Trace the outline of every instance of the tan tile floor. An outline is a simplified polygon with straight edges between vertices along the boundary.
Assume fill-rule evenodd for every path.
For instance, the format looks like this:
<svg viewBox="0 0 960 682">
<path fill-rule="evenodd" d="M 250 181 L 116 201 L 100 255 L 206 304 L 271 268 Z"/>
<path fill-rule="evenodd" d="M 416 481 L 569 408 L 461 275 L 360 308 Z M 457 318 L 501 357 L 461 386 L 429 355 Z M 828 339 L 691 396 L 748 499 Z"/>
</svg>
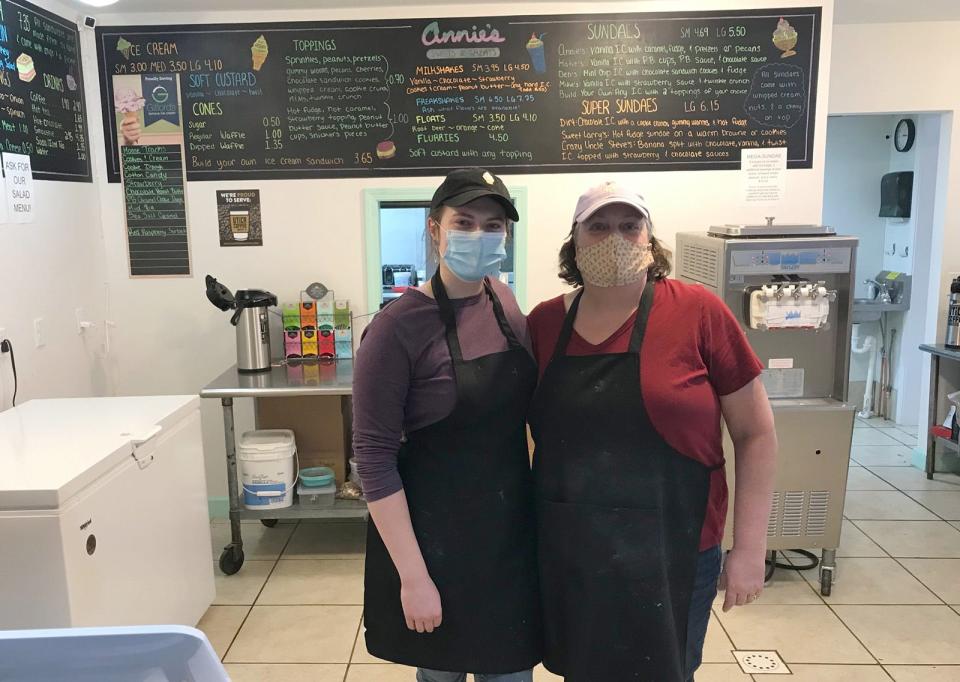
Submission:
<svg viewBox="0 0 960 682">
<path fill-rule="evenodd" d="M 734 649 L 776 649 L 793 674 L 775 678 L 811 682 L 960 682 L 960 475 L 939 473 L 932 482 L 908 464 L 917 429 L 878 420 L 858 421 L 836 580 L 830 598 L 819 595 L 816 570 L 800 573 L 780 570 L 757 604 L 722 614 L 722 597 L 715 604 L 697 682 L 761 681 L 768 676 L 743 674 L 730 651 Z M 368 654 L 363 641 L 362 610 L 365 525 L 354 523 L 300 522 L 267 529 L 256 523 L 243 523 L 246 563 L 237 576 L 217 575 L 217 599 L 198 626 L 205 631 L 235 682 L 414 682 L 413 670 L 379 661 Z M 214 559 L 230 534 L 225 521 L 213 522 Z M 558 682 L 562 679 L 538 668 L 534 682 Z"/>
</svg>

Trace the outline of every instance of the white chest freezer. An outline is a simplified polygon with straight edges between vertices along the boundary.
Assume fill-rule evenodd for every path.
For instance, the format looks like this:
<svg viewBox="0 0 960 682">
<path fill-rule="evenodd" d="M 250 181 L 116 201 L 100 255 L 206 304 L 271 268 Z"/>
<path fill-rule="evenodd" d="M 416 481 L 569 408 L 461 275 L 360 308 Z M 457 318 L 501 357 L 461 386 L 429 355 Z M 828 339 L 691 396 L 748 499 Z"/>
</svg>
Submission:
<svg viewBox="0 0 960 682">
<path fill-rule="evenodd" d="M 0 414 L 0 629 L 171 624 L 195 626 L 215 597 L 198 397 L 192 395 L 34 400 Z"/>
</svg>

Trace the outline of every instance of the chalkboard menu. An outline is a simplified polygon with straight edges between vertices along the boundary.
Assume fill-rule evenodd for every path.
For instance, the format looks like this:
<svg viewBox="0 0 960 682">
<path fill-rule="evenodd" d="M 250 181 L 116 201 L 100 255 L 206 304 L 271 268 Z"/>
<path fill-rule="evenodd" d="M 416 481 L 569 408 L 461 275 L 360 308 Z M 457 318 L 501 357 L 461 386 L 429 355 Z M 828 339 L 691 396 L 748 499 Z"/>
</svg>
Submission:
<svg viewBox="0 0 960 682">
<path fill-rule="evenodd" d="M 187 179 L 199 180 L 442 174 L 454 166 L 479 165 L 504 173 L 730 169 L 739 167 L 741 148 L 787 147 L 789 168 L 810 168 L 812 157 L 821 18 L 820 7 L 741 11 L 427 19 L 351 22 L 117 27 L 97 28 L 108 154 L 112 180 L 120 178 L 111 77 L 115 75 L 181 72 L 186 132 Z"/>
<path fill-rule="evenodd" d="M 190 259 L 184 191 L 183 159 L 180 145 L 127 145 L 122 147 L 125 203 L 130 271 L 131 276 L 190 275 Z"/>
<path fill-rule="evenodd" d="M 0 0 L 0 151 L 30 155 L 34 179 L 92 182 L 91 176 L 78 29 L 73 23 L 21 0 Z"/>
</svg>

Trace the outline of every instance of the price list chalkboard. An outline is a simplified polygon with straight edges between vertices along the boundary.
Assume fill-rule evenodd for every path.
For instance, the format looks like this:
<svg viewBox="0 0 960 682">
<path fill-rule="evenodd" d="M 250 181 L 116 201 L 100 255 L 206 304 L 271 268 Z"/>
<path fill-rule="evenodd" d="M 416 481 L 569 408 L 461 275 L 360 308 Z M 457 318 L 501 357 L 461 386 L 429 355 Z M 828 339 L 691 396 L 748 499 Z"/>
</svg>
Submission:
<svg viewBox="0 0 960 682">
<path fill-rule="evenodd" d="M 131 276 L 190 275 L 190 259 L 184 189 L 182 149 L 179 145 L 127 145 L 122 148 L 124 191 L 130 271 Z"/>
<path fill-rule="evenodd" d="M 118 75 L 180 72 L 184 106 L 186 170 L 190 180 L 441 174 L 454 167 L 477 164 L 503 173 L 738 169 L 741 149 L 786 147 L 789 168 L 811 168 L 821 22 L 820 7 L 718 12 L 480 17 L 352 22 L 123 27 L 97 28 L 106 131 L 111 180 L 120 178 L 111 77 Z"/>
<path fill-rule="evenodd" d="M 71 22 L 21 0 L 0 0 L 0 151 L 29 155 L 34 179 L 91 182 L 91 178 L 78 29 Z"/>
</svg>

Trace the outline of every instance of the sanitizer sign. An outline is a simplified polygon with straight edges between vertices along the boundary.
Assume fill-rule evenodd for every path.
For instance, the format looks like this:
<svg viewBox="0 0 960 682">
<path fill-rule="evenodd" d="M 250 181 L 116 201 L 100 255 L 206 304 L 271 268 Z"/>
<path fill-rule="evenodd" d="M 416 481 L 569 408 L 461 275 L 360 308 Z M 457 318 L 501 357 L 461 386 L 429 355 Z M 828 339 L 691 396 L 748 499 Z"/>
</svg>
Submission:
<svg viewBox="0 0 960 682">
<path fill-rule="evenodd" d="M 6 221 L 10 223 L 29 223 L 34 222 L 34 191 L 30 157 L 26 155 L 3 153 L 2 160 L 5 194 L 5 201 L 7 212 Z"/>
</svg>

